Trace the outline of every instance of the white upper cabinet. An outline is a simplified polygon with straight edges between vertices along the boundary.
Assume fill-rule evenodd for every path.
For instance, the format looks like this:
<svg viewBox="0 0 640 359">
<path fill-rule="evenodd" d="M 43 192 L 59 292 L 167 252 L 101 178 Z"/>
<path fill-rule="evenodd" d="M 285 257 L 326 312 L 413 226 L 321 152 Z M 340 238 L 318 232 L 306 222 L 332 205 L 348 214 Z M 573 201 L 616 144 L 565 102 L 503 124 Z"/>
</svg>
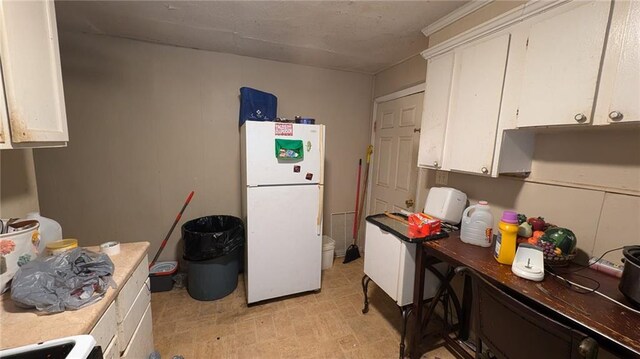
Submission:
<svg viewBox="0 0 640 359">
<path fill-rule="evenodd" d="M 526 23 L 527 27 L 524 31 L 528 32 L 525 58 L 523 66 L 522 89 L 517 114 L 517 127 L 587 124 L 592 122 L 592 115 L 603 49 L 611 5 L 609 1 L 575 1 L 534 17 Z"/>
<path fill-rule="evenodd" d="M 453 51 L 439 56 L 429 59 L 427 63 L 427 71 L 424 102 L 422 117 L 418 163 L 419 166 L 427 167 L 437 169 L 442 166 L 444 142 L 448 116 L 452 77 L 453 77 L 454 56 Z"/>
<path fill-rule="evenodd" d="M 0 53 L 2 68 L 5 98 L 5 105 L 2 109 L 8 118 L 3 121 L 4 144 L 0 144 L 0 148 L 60 146 L 69 140 L 66 121 L 55 12 L 53 1 L 2 1 L 0 3 Z"/>
<path fill-rule="evenodd" d="M 640 121 L 640 1 L 616 1 L 614 5 L 610 30 L 602 71 L 602 75 L 598 95 L 594 123 L 601 124 L 635 122 Z"/>
<path fill-rule="evenodd" d="M 492 171 L 493 157 L 505 75 L 505 68 L 507 63 L 510 35 L 506 33 L 499 36 L 480 40 L 455 50 L 455 62 L 454 77 L 451 95 L 451 102 L 456 105 L 451 107 L 445 142 L 446 149 L 443 169 L 489 175 Z"/>
</svg>

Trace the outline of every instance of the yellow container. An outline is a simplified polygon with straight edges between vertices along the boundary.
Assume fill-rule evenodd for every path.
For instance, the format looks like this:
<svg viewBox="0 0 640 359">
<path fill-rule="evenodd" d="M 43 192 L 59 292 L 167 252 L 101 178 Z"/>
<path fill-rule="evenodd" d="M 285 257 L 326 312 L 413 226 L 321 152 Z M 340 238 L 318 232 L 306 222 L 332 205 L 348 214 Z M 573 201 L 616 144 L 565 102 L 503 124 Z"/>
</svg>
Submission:
<svg viewBox="0 0 640 359">
<path fill-rule="evenodd" d="M 78 239 L 61 239 L 63 240 L 54 241 L 47 244 L 46 247 L 47 254 L 50 256 L 56 255 L 64 252 L 78 247 Z"/>
<path fill-rule="evenodd" d="M 518 228 L 517 213 L 512 211 L 504 211 L 498 226 L 499 230 L 498 232 L 494 249 L 494 258 L 500 263 L 510 265 L 512 264 L 515 256 L 516 248 L 516 243 Z"/>
</svg>

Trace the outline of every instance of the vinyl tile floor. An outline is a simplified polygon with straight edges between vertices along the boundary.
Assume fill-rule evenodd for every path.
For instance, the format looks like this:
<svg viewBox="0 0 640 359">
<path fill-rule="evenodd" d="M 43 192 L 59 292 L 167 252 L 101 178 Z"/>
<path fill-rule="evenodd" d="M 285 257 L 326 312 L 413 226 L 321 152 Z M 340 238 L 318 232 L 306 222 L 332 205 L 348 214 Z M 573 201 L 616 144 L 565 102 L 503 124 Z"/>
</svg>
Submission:
<svg viewBox="0 0 640 359">
<path fill-rule="evenodd" d="M 186 359 L 201 358 L 327 358 L 335 359 L 348 358 L 398 358 L 402 321 L 400 311 L 391 298 L 372 282 L 369 286 L 370 307 L 368 314 L 362 314 L 363 300 L 361 281 L 363 274 L 363 258 L 347 264 L 342 263 L 342 258 L 336 258 L 333 267 L 322 272 L 322 287 L 320 291 L 277 299 L 247 307 L 243 278 L 240 274 L 238 286 L 230 295 L 215 301 L 198 301 L 190 297 L 186 289 L 176 289 L 166 292 L 153 293 L 151 301 L 152 308 L 154 341 L 156 349 L 164 359 L 179 355 Z M 443 346 L 424 354 L 422 359 L 444 359 L 455 358 Z"/>
</svg>

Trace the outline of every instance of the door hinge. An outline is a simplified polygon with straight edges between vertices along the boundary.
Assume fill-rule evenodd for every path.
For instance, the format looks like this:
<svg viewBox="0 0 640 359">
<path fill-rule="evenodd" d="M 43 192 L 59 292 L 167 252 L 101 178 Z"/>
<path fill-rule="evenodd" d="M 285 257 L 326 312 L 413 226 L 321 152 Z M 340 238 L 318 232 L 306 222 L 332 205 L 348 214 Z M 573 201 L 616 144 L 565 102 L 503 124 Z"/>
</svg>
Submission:
<svg viewBox="0 0 640 359">
<path fill-rule="evenodd" d="M 528 48 L 529 43 L 529 39 L 528 37 L 526 43 L 525 47 Z"/>
<path fill-rule="evenodd" d="M 413 132 L 416 133 L 421 133 L 421 128 L 414 128 Z"/>
<path fill-rule="evenodd" d="M 516 112 L 516 117 L 520 116 L 519 115 L 519 109 L 517 109 Z"/>
</svg>

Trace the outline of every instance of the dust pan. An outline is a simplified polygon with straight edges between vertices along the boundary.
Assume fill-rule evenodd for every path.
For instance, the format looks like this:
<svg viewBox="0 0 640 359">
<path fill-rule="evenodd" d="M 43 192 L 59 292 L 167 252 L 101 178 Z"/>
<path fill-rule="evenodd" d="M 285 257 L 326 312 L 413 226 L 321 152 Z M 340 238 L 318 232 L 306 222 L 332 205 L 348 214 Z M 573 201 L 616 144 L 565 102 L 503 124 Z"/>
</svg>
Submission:
<svg viewBox="0 0 640 359">
<path fill-rule="evenodd" d="M 346 251 L 343 263 L 344 264 L 348 263 L 357 259 L 361 257 L 358 246 L 355 244 L 351 244 Z"/>
</svg>

